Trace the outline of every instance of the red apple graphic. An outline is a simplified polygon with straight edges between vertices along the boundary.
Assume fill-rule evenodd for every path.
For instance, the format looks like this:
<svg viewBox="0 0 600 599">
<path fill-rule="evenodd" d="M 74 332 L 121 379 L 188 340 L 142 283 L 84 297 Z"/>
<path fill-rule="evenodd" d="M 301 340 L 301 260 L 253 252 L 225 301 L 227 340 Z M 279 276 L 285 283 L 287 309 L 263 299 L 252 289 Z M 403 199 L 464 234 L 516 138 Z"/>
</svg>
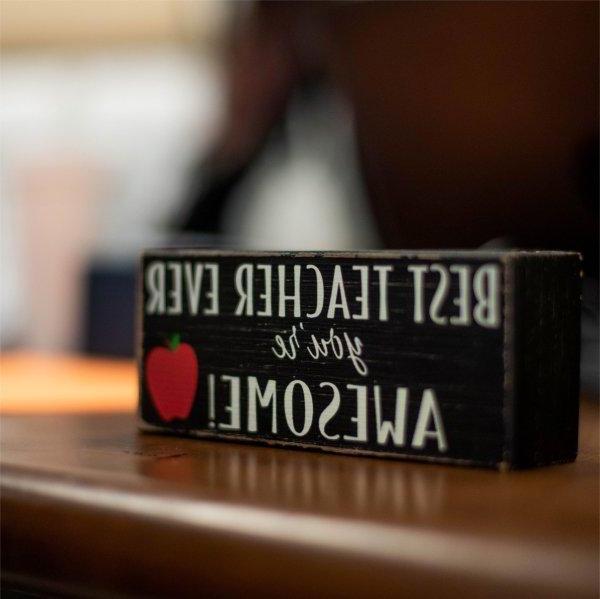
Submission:
<svg viewBox="0 0 600 599">
<path fill-rule="evenodd" d="M 147 355 L 145 373 L 147 385 L 154 405 L 161 419 L 168 422 L 177 419 L 186 419 L 190 414 L 196 393 L 198 378 L 198 361 L 195 351 L 189 344 L 180 342 L 180 334 L 175 334 L 170 338 L 168 347 L 155 347 Z"/>
</svg>

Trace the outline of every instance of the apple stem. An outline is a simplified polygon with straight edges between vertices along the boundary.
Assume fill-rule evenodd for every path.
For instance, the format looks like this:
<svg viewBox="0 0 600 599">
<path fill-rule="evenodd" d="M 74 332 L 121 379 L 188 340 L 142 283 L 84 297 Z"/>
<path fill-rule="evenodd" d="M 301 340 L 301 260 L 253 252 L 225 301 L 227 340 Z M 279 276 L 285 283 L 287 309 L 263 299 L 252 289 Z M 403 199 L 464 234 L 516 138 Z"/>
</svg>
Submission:
<svg viewBox="0 0 600 599">
<path fill-rule="evenodd" d="M 173 351 L 174 351 L 179 347 L 181 340 L 181 335 L 178 333 L 174 333 L 170 338 L 168 342 L 169 348 Z"/>
</svg>

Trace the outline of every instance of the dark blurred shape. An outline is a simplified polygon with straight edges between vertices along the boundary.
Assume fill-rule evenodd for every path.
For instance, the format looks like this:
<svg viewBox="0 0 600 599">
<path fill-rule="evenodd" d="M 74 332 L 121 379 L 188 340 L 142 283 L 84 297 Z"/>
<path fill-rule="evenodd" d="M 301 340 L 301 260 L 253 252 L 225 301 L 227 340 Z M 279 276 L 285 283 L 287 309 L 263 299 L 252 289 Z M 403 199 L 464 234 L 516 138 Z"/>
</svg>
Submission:
<svg viewBox="0 0 600 599">
<path fill-rule="evenodd" d="M 83 349 L 86 353 L 115 356 L 131 357 L 134 353 L 134 327 L 136 264 L 126 262 L 118 264 L 92 262 L 88 270 L 84 287 L 86 295 L 85 321 L 83 325 L 84 336 L 83 341 Z"/>
<path fill-rule="evenodd" d="M 597 271 L 598 228 L 592 213 L 585 208 L 580 184 L 582 163 L 576 168 L 579 150 L 598 130 L 598 4 L 585 2 L 421 3 L 395 3 L 355 4 L 349 12 L 338 10 L 329 25 L 335 43 L 338 72 L 355 105 L 357 129 L 370 194 L 386 243 L 414 247 L 475 246 L 495 237 L 509 236 L 517 246 L 579 249 L 585 253 L 589 270 Z"/>
<path fill-rule="evenodd" d="M 180 225 L 185 231 L 222 232 L 224 212 L 231 194 L 244 179 L 258 159 L 266 151 L 278 151 L 285 142 L 284 124 L 287 110 L 292 97 L 297 101 L 309 105 L 313 98 L 312 90 L 324 82 L 324 67 L 320 49 L 323 40 L 322 33 L 315 25 L 321 21 L 311 4 L 266 1 L 256 3 L 242 10 L 238 5 L 238 18 L 232 28 L 224 59 L 227 104 L 224 125 L 213 149 L 194 170 L 188 199 L 189 209 Z"/>
<path fill-rule="evenodd" d="M 219 233 L 222 229 L 222 223 L 228 199 L 247 173 L 250 165 L 247 163 L 238 167 L 232 167 L 220 173 L 208 170 L 205 164 L 199 165 L 192 177 L 191 192 L 188 202 L 191 206 L 181 225 L 184 231 L 200 231 L 208 233 Z M 208 175 L 209 179 L 206 183 L 203 179 Z"/>
<path fill-rule="evenodd" d="M 580 250 L 584 253 L 587 273 L 598 276 L 598 204 L 598 2 L 432 2 L 280 3 L 260 2 L 240 18 L 228 56 L 229 101 L 225 125 L 204 173 L 217 184 L 196 196 L 195 215 L 186 223 L 189 228 L 219 227 L 216 204 L 226 202 L 230 192 L 250 165 L 277 123 L 282 119 L 292 91 L 300 87 L 307 74 L 319 72 L 347 96 L 354 110 L 358 146 L 370 202 L 387 247 L 475 247 L 497 237 L 511 238 L 516 246 Z"/>
</svg>

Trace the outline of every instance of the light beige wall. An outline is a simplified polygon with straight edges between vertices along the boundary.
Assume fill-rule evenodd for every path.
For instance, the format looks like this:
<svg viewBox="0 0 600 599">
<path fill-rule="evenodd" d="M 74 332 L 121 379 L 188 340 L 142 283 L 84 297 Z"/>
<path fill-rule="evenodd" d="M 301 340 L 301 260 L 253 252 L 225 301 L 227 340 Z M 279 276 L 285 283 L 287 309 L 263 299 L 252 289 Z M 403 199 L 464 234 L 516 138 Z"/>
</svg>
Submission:
<svg viewBox="0 0 600 599">
<path fill-rule="evenodd" d="M 222 1 L 182 0 L 1 0 L 0 5 L 0 43 L 3 50 L 37 48 L 45 46 L 60 47 L 86 48 L 123 43 L 177 42 L 214 42 L 219 36 L 227 10 L 226 3 Z"/>
</svg>

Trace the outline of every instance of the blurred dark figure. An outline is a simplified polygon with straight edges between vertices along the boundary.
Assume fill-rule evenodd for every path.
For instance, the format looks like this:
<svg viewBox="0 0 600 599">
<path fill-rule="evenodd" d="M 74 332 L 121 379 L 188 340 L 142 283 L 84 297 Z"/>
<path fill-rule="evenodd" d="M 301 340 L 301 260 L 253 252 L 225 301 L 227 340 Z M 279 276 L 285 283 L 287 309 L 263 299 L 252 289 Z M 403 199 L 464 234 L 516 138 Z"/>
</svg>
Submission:
<svg viewBox="0 0 600 599">
<path fill-rule="evenodd" d="M 354 113 L 357 143 L 369 200 L 386 247 L 474 247 L 498 238 L 512 246 L 579 250 L 584 253 L 586 273 L 598 277 L 598 4 L 594 2 L 297 2 L 259 2 L 240 12 L 226 55 L 229 99 L 223 132 L 209 158 L 199 167 L 184 228 L 194 231 L 220 232 L 226 205 L 233 190 L 273 140 L 283 135 L 281 124 L 292 95 L 310 100 L 312 86 L 333 85 L 348 98 Z"/>
<path fill-rule="evenodd" d="M 581 370 L 583 390 L 598 395 L 598 202 L 599 6 L 597 2 L 517 2 L 258 2 L 239 15 L 226 56 L 229 98 L 224 128 L 211 156 L 201 165 L 191 189 L 190 210 L 184 225 L 187 230 L 220 232 L 229 198 L 264 152 L 285 148 L 285 118 L 291 100 L 304 102 L 307 110 L 318 95 L 310 91 L 328 85 L 346 97 L 352 109 L 357 150 L 368 200 L 384 246 L 397 248 L 501 246 L 577 250 L 584 255 Z"/>
</svg>

